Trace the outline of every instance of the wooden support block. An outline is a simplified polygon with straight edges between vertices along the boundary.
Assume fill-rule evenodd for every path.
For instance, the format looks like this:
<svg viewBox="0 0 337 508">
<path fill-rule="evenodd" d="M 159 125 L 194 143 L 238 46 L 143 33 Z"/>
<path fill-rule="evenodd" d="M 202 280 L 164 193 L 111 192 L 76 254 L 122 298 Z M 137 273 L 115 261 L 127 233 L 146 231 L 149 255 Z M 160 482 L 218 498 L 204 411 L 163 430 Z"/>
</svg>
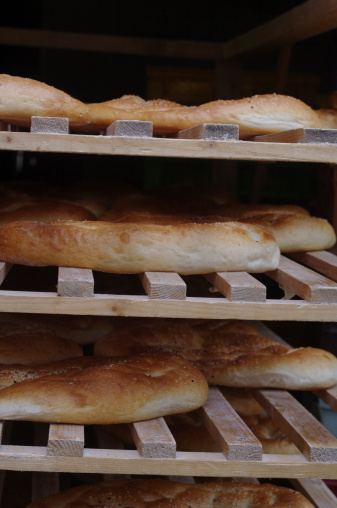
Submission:
<svg viewBox="0 0 337 508">
<path fill-rule="evenodd" d="M 169 272 L 145 272 L 139 275 L 141 281 L 145 291 L 150 299 L 167 299 L 186 300 L 186 284 L 178 274 Z"/>
<path fill-rule="evenodd" d="M 57 291 L 59 296 L 72 297 L 94 297 L 94 281 L 93 274 L 92 270 L 88 269 L 75 268 L 63 267 L 59 267 L 58 272 L 58 276 Z"/>
<path fill-rule="evenodd" d="M 155 418 L 155 419 L 133 423 L 128 425 L 130 430 L 139 454 L 144 458 L 176 458 L 176 443 L 164 419 L 162 418 Z"/>
<path fill-rule="evenodd" d="M 2 444 L 3 435 L 5 423 L 5 421 L 0 421 L 0 444 Z"/>
<path fill-rule="evenodd" d="M 325 129 L 306 128 L 302 129 L 297 129 L 271 134 L 256 136 L 249 138 L 249 141 L 268 142 L 293 143 L 337 143 L 337 130 L 331 129 Z"/>
<path fill-rule="evenodd" d="M 305 300 L 316 303 L 337 303 L 337 284 L 329 279 L 281 255 L 279 268 L 273 271 L 266 272 L 267 275 L 279 283 L 281 287 L 299 296 Z"/>
<path fill-rule="evenodd" d="M 126 120 L 115 120 L 106 130 L 106 135 L 109 136 L 135 137 L 153 137 L 153 123 L 148 121 Z"/>
<path fill-rule="evenodd" d="M 0 285 L 2 284 L 13 265 L 9 263 L 0 262 Z"/>
<path fill-rule="evenodd" d="M 178 132 L 176 136 L 179 139 L 194 139 L 217 140 L 228 140 L 232 141 L 239 140 L 239 129 L 238 125 L 216 124 L 202 124 L 194 127 L 183 130 Z"/>
<path fill-rule="evenodd" d="M 32 133 L 57 134 L 69 134 L 69 118 L 53 117 L 45 117 L 33 116 L 31 120 L 31 126 L 30 130 Z"/>
<path fill-rule="evenodd" d="M 267 390 L 254 390 L 254 395 L 258 401 L 270 415 L 279 426 L 291 439 L 307 460 L 314 462 L 337 462 L 337 439 L 319 422 L 289 393 L 283 390 Z"/>
<path fill-rule="evenodd" d="M 293 259 L 308 266 L 313 269 L 323 274 L 332 280 L 337 282 L 337 256 L 331 252 L 325 251 L 316 251 L 314 252 L 305 252 L 293 253 L 289 256 Z"/>
<path fill-rule="evenodd" d="M 337 508 L 337 498 L 322 479 L 314 478 L 304 478 L 300 479 L 289 479 L 294 488 L 305 496 L 315 507 L 320 508 Z"/>
<path fill-rule="evenodd" d="M 59 482 L 59 474 L 55 472 L 38 472 L 36 471 L 32 473 L 32 501 L 36 501 L 45 497 L 53 495 L 58 493 L 60 489 Z"/>
<path fill-rule="evenodd" d="M 266 302 L 266 287 L 249 274 L 245 272 L 217 272 L 205 275 L 206 279 L 227 298 L 231 301 Z"/>
<path fill-rule="evenodd" d="M 217 387 L 210 387 L 208 398 L 206 402 L 198 411 L 199 414 L 204 424 L 212 436 L 219 444 L 223 453 L 228 460 L 239 461 L 262 461 L 262 445 L 242 420 Z"/>
<path fill-rule="evenodd" d="M 50 424 L 49 435 L 47 449 L 47 456 L 66 456 L 79 457 L 83 455 L 84 443 L 84 425 L 62 424 Z"/>
</svg>

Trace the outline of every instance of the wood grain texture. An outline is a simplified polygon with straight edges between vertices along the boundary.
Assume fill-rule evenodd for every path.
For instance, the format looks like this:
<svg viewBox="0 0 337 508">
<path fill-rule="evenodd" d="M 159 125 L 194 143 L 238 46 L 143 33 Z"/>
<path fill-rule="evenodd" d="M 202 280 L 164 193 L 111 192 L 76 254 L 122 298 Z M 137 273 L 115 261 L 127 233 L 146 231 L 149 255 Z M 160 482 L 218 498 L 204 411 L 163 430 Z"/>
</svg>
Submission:
<svg viewBox="0 0 337 508">
<path fill-rule="evenodd" d="M 30 129 L 31 133 L 57 134 L 69 134 L 69 118 L 49 117 L 45 117 L 33 116 L 31 119 L 31 125 Z"/>
<path fill-rule="evenodd" d="M 175 135 L 179 139 L 199 139 L 222 140 L 239 140 L 239 129 L 238 125 L 214 124 L 202 124 L 191 128 L 180 131 Z"/>
<path fill-rule="evenodd" d="M 129 428 L 136 445 L 138 451 L 141 456 L 145 458 L 176 458 L 176 443 L 164 419 L 162 418 L 157 418 L 155 419 L 129 424 Z"/>
<path fill-rule="evenodd" d="M 252 276 L 245 272 L 219 272 L 206 275 L 205 278 L 229 300 L 233 302 L 245 301 L 248 302 L 266 302 L 266 287 Z"/>
<path fill-rule="evenodd" d="M 49 153 L 61 152 L 66 153 L 142 156 L 195 158 L 202 159 L 225 159 L 273 161 L 286 161 L 335 163 L 337 159 L 337 146 L 333 144 L 308 144 L 238 141 L 201 140 L 185 139 L 155 138 L 123 137 L 62 134 L 33 134 L 25 132 L 12 132 L 0 131 L 0 149 L 16 151 L 33 151 Z"/>
<path fill-rule="evenodd" d="M 283 256 L 281 256 L 280 261 L 279 268 L 273 271 L 267 273 L 267 275 L 278 282 L 282 288 L 293 293 L 310 302 L 335 303 L 337 302 L 337 284 L 329 279 Z"/>
<path fill-rule="evenodd" d="M 84 447 L 84 425 L 57 424 L 50 424 L 47 450 L 47 456 L 82 456 Z"/>
<path fill-rule="evenodd" d="M 152 122 L 132 120 L 115 120 L 106 130 L 106 135 L 109 136 L 137 137 L 153 137 L 153 124 Z"/>
<path fill-rule="evenodd" d="M 323 274 L 327 277 L 334 281 L 337 281 L 337 256 L 329 251 L 317 251 L 315 252 L 308 252 L 294 253 L 290 255 L 291 258 Z"/>
<path fill-rule="evenodd" d="M 228 460 L 262 461 L 262 445 L 250 430 L 245 424 L 227 401 L 218 388 L 214 387 L 210 387 L 208 399 L 204 405 L 198 411 L 198 412 L 204 424 L 215 440 L 219 442 L 221 449 Z"/>
<path fill-rule="evenodd" d="M 63 267 L 59 267 L 58 271 L 58 275 L 57 290 L 59 296 L 66 297 L 94 297 L 94 281 L 93 274 L 92 270 L 87 269 Z"/>
<path fill-rule="evenodd" d="M 258 136 L 253 136 L 249 141 L 268 142 L 293 143 L 337 143 L 337 130 L 331 129 L 323 129 L 306 128 L 302 129 L 296 129 L 277 133 Z"/>
<path fill-rule="evenodd" d="M 314 478 L 316 479 L 290 479 L 291 483 L 295 489 L 303 494 L 309 501 L 313 503 L 316 508 L 337 508 L 337 498 L 322 479 Z"/>
<path fill-rule="evenodd" d="M 141 281 L 145 291 L 150 299 L 169 299 L 186 300 L 186 285 L 182 278 L 178 274 L 167 272 L 146 272 L 139 275 Z"/>
<path fill-rule="evenodd" d="M 278 424 L 288 435 L 297 447 L 309 461 L 320 462 L 337 462 L 337 439 L 319 422 L 291 395 L 287 392 L 282 390 L 254 390 L 254 394 L 258 401 Z"/>
</svg>

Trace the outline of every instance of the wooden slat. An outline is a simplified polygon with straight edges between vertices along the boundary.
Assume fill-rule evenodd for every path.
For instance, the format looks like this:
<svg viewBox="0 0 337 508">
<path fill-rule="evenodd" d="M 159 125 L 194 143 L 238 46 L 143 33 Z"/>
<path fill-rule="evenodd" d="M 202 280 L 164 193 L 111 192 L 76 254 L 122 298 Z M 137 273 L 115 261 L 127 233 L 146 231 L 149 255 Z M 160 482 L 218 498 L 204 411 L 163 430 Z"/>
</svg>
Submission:
<svg viewBox="0 0 337 508">
<path fill-rule="evenodd" d="M 337 282 L 337 256 L 331 252 L 325 251 L 318 251 L 314 252 L 305 252 L 293 253 L 290 255 L 292 259 L 298 261 L 323 274 L 332 280 Z"/>
<path fill-rule="evenodd" d="M 209 394 L 207 401 L 198 411 L 202 419 L 204 424 L 215 440 L 218 441 L 224 454 L 228 460 L 241 460 L 262 461 L 262 445 L 255 436 L 245 424 L 227 401 L 217 387 L 210 387 Z"/>
<path fill-rule="evenodd" d="M 337 159 L 337 144 L 322 144 L 270 143 L 243 141 L 198 140 L 190 139 L 148 138 L 70 134 L 33 134 L 26 132 L 12 132 L 0 131 L 0 149 L 52 153 L 106 154 L 117 155 L 196 158 L 205 159 L 280 161 L 314 162 L 325 163 L 335 163 Z"/>
<path fill-rule="evenodd" d="M 278 282 L 282 288 L 292 292 L 304 299 L 312 302 L 337 303 L 337 284 L 329 279 L 307 268 L 302 266 L 295 262 L 282 256 L 281 255 L 279 268 L 273 271 L 267 272 L 267 275 Z"/>
<path fill-rule="evenodd" d="M 280 321 L 335 322 L 337 308 L 335 304 L 327 303 L 312 303 L 300 300 L 289 301 L 285 300 L 268 300 L 264 302 L 231 302 L 225 298 L 203 297 L 186 297 L 186 300 L 156 299 L 151 299 L 146 295 L 117 295 L 97 294 L 93 297 L 72 297 L 70 301 L 68 297 L 59 297 L 57 293 L 47 292 L 8 291 L 0 290 L 0 312 L 18 312 L 36 314 L 91 315 L 108 316 L 160 317 L 173 318 L 198 318 L 202 317 L 206 319 L 243 319 L 243 315 L 246 320 Z"/>
<path fill-rule="evenodd" d="M 269 142 L 292 143 L 337 143 L 337 130 L 331 129 L 324 129 L 307 128 L 303 129 L 297 129 L 271 134 L 251 137 L 249 141 Z"/>
<path fill-rule="evenodd" d="M 106 130 L 106 136 L 141 137 L 153 137 L 153 123 L 147 121 L 125 120 L 117 120 L 110 125 Z"/>
<path fill-rule="evenodd" d="M 33 133 L 58 134 L 65 134 L 69 133 L 69 119 L 60 117 L 45 117 L 33 116 L 31 119 L 31 126 L 30 131 Z"/>
<path fill-rule="evenodd" d="M 84 425 L 50 424 L 49 435 L 47 449 L 47 455 L 50 456 L 82 456 L 84 447 Z"/>
<path fill-rule="evenodd" d="M 94 279 L 92 270 L 86 269 L 77 268 L 59 267 L 58 272 L 58 278 L 57 289 L 59 296 L 68 297 L 94 297 Z"/>
<path fill-rule="evenodd" d="M 319 422 L 290 394 L 286 391 L 280 390 L 255 390 L 254 393 L 258 401 L 278 424 L 287 434 L 298 448 L 309 461 L 320 462 L 337 462 L 337 439 Z"/>
<path fill-rule="evenodd" d="M 337 508 L 337 498 L 322 479 L 314 478 L 316 479 L 307 479 L 290 479 L 291 483 L 296 490 L 300 492 L 317 508 Z"/>
<path fill-rule="evenodd" d="M 288 44 L 303 40 L 322 33 L 327 32 L 337 27 L 337 5 L 336 1 L 326 0 L 308 0 L 300 5 L 269 21 L 223 44 L 222 49 L 222 54 L 224 59 L 238 57 L 246 57 L 252 54 L 274 50 Z"/>
<path fill-rule="evenodd" d="M 168 57 L 179 58 L 187 58 L 195 60 L 216 60 L 221 57 L 221 45 L 217 43 L 202 42 L 194 41 L 177 41 L 171 40 L 103 35 L 43 30 L 1 27 L 0 30 L 0 44 L 9 45 L 72 50 L 89 51 L 98 51 L 106 53 L 113 53 Z"/>
<path fill-rule="evenodd" d="M 150 299 L 167 299 L 186 300 L 186 285 L 182 278 L 178 274 L 167 272 L 168 273 L 160 272 L 146 272 L 139 275 L 141 281 L 145 291 Z"/>
<path fill-rule="evenodd" d="M 180 131 L 176 134 L 178 139 L 194 139 L 235 140 L 239 140 L 239 129 L 238 125 L 216 124 L 202 124 L 197 126 Z"/>
<path fill-rule="evenodd" d="M 156 419 L 129 424 L 129 427 L 139 454 L 145 458 L 176 458 L 176 443 L 164 419 L 162 418 L 154 418 Z"/>
<path fill-rule="evenodd" d="M 266 287 L 261 283 L 249 274 L 245 272 L 219 272 L 215 273 L 212 273 L 205 276 L 207 280 L 227 298 L 231 301 L 264 302 L 266 301 Z"/>
<path fill-rule="evenodd" d="M 316 390 L 315 393 L 318 396 L 325 402 L 335 411 L 337 412 L 337 385 L 334 386 L 326 389 L 318 390 Z"/>
</svg>

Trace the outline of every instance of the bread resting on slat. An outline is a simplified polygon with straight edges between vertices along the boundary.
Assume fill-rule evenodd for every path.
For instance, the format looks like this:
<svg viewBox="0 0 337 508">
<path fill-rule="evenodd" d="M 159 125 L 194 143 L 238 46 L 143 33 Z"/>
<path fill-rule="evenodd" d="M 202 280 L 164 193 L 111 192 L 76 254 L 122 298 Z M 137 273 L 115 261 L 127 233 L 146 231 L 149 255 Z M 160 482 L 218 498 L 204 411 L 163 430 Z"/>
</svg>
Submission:
<svg viewBox="0 0 337 508">
<path fill-rule="evenodd" d="M 273 236 L 261 228 L 237 223 L 207 224 L 197 224 L 193 223 L 169 225 L 135 224 L 112 223 L 97 221 L 63 221 L 44 223 L 26 221 L 0 225 L 0 261 L 33 266 L 68 266 L 115 273 L 139 273 L 150 271 L 177 272 L 181 274 L 199 274 L 217 271 L 237 271 L 260 272 L 277 268 L 279 263 L 279 248 Z"/>
<path fill-rule="evenodd" d="M 337 383 L 337 358 L 327 351 L 313 347 L 294 348 L 278 343 L 260 335 L 230 330 L 226 330 L 226 324 L 212 330 L 190 325 L 187 320 L 172 319 L 170 323 L 146 323 L 137 325 L 133 328 L 120 329 L 109 333 L 95 344 L 95 354 L 99 356 L 115 354 L 125 355 L 147 350 L 159 349 L 178 353 L 196 365 L 205 376 L 210 384 L 215 385 L 241 387 L 259 387 L 282 388 L 292 390 L 305 390 L 329 387 Z"/>
<path fill-rule="evenodd" d="M 222 482 L 210 482 L 190 484 L 162 479 L 133 479 L 129 480 L 114 480 L 88 485 L 83 485 L 34 502 L 28 505 L 27 508 L 42 508 L 99 507 L 112 508 L 116 507 L 125 508 L 144 508 L 148 506 L 152 508 L 268 508 L 313 508 L 312 504 L 300 493 L 289 488 L 276 486 L 271 484 L 256 484 L 226 481 Z"/>
<path fill-rule="evenodd" d="M 0 386 L 7 386 L 0 391 L 0 419 L 36 421 L 54 423 L 95 424 L 129 423 L 197 409 L 206 401 L 208 393 L 207 381 L 195 366 L 178 355 L 156 352 L 129 357 L 119 358 L 102 358 L 80 357 L 31 368 L 18 365 L 10 366 L 0 366 Z"/>
</svg>

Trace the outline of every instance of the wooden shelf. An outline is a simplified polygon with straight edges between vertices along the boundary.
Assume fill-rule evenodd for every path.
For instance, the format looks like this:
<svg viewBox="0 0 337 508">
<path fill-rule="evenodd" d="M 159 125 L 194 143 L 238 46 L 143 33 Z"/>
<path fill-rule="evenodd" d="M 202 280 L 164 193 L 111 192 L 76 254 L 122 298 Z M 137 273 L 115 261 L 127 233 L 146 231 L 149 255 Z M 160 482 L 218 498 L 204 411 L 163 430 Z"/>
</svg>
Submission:
<svg viewBox="0 0 337 508">
<path fill-rule="evenodd" d="M 181 277 L 177 274 L 165 273 L 149 273 L 134 275 L 105 274 L 76 268 L 52 268 L 54 280 L 48 283 L 59 289 L 54 292 L 46 291 L 34 291 L 34 280 L 43 286 L 43 268 L 29 267 L 12 267 L 5 263 L 0 263 L 0 277 L 3 287 L 0 291 L 0 312 L 14 312 L 52 314 L 95 315 L 193 318 L 226 319 L 266 320 L 320 321 L 331 322 L 336 321 L 337 311 L 337 256 L 329 252 L 321 251 L 297 254 L 295 258 L 315 267 L 320 273 L 282 255 L 279 269 L 259 276 L 241 272 L 225 273 Z M 25 269 L 24 279 L 29 275 L 31 287 L 27 290 L 11 290 L 12 286 L 17 284 L 16 269 Z M 258 280 L 260 276 L 265 279 L 263 283 Z M 273 298 L 268 295 L 274 291 Z"/>
</svg>

